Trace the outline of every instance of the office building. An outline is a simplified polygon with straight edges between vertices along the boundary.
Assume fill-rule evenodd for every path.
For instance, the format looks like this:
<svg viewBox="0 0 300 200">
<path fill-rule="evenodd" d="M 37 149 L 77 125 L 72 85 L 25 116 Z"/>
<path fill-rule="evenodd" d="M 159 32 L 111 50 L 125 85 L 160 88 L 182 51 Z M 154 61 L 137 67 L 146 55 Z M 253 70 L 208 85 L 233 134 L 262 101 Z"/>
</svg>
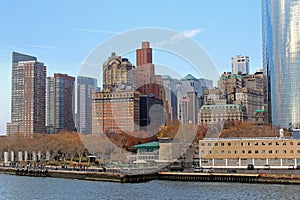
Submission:
<svg viewBox="0 0 300 200">
<path fill-rule="evenodd" d="M 79 133 L 84 134 L 91 134 L 92 132 L 92 93 L 96 91 L 97 85 L 97 79 L 92 78 L 88 77 L 78 76 L 77 79 L 77 115 L 76 120 L 77 118 L 76 128 Z"/>
<path fill-rule="evenodd" d="M 266 87 L 266 102 L 268 105 L 268 113 L 273 126 L 279 126 L 283 128 L 289 128 L 289 126 L 298 126 L 300 122 L 300 94 L 300 83 L 299 79 L 300 75 L 300 33 L 299 29 L 300 7 L 300 1 L 296 0 L 283 0 L 279 1 L 267 0 L 262 0 L 262 25 L 263 35 L 262 39 L 263 49 L 263 61 L 264 73 L 267 82 Z"/>
<path fill-rule="evenodd" d="M 243 56 L 239 55 L 231 58 L 232 66 L 232 74 L 245 74 L 245 75 L 249 74 L 249 57 L 247 56 Z"/>
<path fill-rule="evenodd" d="M 46 122 L 47 126 L 47 133 L 58 133 L 60 130 L 65 129 L 69 131 L 75 131 L 74 113 L 75 109 L 75 90 L 74 86 L 75 78 L 65 74 L 55 73 L 53 77 L 48 77 L 47 80 L 47 118 Z"/>
<path fill-rule="evenodd" d="M 247 119 L 246 110 L 244 106 L 243 105 L 233 104 L 226 104 L 226 100 L 217 100 L 217 103 L 214 105 L 203 105 L 199 111 L 198 116 L 198 124 L 206 125 L 223 124 L 227 122 L 242 121 L 246 121 Z"/>
<path fill-rule="evenodd" d="M 169 109 L 171 116 L 171 120 L 177 119 L 177 100 L 176 89 L 175 80 L 170 77 L 171 76 L 166 75 L 162 75 L 162 79 L 165 93 L 166 100 L 168 104 Z"/>
<path fill-rule="evenodd" d="M 47 77 L 46 88 L 46 131 L 48 134 L 52 134 L 55 133 L 54 126 L 55 122 L 54 113 L 55 91 L 55 84 L 54 77 Z"/>
<path fill-rule="evenodd" d="M 149 132 L 147 133 L 152 133 L 151 135 L 157 134 L 159 131 L 160 127 L 166 124 L 166 117 L 164 112 L 164 108 L 163 101 L 159 99 L 156 99 L 154 95 L 141 95 L 140 98 L 140 129 Z"/>
<path fill-rule="evenodd" d="M 218 81 L 218 86 L 222 92 L 222 98 L 223 98 L 227 99 L 227 103 L 232 104 L 236 100 L 235 97 L 236 90 L 239 88 L 242 88 L 243 84 L 242 86 L 243 76 L 240 74 L 233 74 L 230 72 L 224 72 L 220 77 Z"/>
<path fill-rule="evenodd" d="M 198 113 L 199 107 L 198 102 L 197 93 L 193 92 L 186 92 L 186 94 L 182 99 L 182 120 L 183 124 L 192 124 L 197 125 L 198 123 Z"/>
</svg>

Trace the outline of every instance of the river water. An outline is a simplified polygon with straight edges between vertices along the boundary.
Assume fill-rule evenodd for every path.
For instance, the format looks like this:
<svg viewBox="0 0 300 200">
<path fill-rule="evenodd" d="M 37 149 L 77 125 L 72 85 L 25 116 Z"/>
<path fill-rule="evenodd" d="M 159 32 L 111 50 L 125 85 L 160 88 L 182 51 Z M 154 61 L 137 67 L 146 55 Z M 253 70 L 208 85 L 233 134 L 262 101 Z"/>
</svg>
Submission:
<svg viewBox="0 0 300 200">
<path fill-rule="evenodd" d="M 129 199 L 180 199 L 300 199 L 300 185 L 284 185 L 262 184 L 223 183 L 201 182 L 190 182 L 162 181 L 156 180 L 144 183 L 126 184 L 107 182 L 88 181 L 67 179 L 49 178 L 26 177 L 0 174 L 0 199 Z"/>
</svg>

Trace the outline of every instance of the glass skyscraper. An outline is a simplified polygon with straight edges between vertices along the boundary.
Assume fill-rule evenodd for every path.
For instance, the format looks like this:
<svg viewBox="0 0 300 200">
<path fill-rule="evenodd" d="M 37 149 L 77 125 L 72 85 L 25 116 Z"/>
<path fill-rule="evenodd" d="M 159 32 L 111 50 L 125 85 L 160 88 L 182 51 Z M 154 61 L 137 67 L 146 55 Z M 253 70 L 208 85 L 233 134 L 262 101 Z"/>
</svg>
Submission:
<svg viewBox="0 0 300 200">
<path fill-rule="evenodd" d="M 267 79 L 266 90 L 266 104 L 268 105 L 269 119 L 273 126 L 278 125 L 283 128 L 287 128 L 291 125 L 296 126 L 300 126 L 300 44 L 300 0 L 262 0 L 262 10 L 263 42 L 263 57 L 264 73 Z"/>
<path fill-rule="evenodd" d="M 97 79 L 92 78 L 88 77 L 78 76 L 77 79 L 77 121 L 76 125 L 77 131 L 81 133 L 82 134 L 88 134 L 92 133 L 92 93 L 96 91 L 97 87 Z"/>
</svg>

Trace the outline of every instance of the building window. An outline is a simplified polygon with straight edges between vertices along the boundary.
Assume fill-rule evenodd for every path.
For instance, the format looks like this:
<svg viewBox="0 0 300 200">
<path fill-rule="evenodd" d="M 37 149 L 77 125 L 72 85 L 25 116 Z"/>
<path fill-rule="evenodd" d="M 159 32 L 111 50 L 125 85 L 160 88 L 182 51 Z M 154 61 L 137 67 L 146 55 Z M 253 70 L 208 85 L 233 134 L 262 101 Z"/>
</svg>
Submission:
<svg viewBox="0 0 300 200">
<path fill-rule="evenodd" d="M 293 142 L 290 142 L 290 145 L 293 146 Z"/>
<path fill-rule="evenodd" d="M 243 141 L 242 143 L 241 141 L 241 146 L 245 146 Z"/>
<path fill-rule="evenodd" d="M 262 150 L 262 154 L 265 154 L 265 150 Z"/>
<path fill-rule="evenodd" d="M 201 143 L 201 146 L 205 146 L 205 143 Z"/>
<path fill-rule="evenodd" d="M 248 154 L 252 154 L 252 151 L 250 150 L 248 150 Z"/>
<path fill-rule="evenodd" d="M 251 146 L 251 142 L 248 142 L 248 146 Z"/>
<path fill-rule="evenodd" d="M 218 143 L 215 143 L 214 146 L 218 146 Z"/>
<path fill-rule="evenodd" d="M 223 150 L 221 150 L 221 154 L 224 154 L 226 152 Z"/>
<path fill-rule="evenodd" d="M 293 154 L 295 152 L 292 150 L 290 150 L 290 153 Z"/>
<path fill-rule="evenodd" d="M 236 142 L 234 142 L 234 146 L 238 146 L 238 143 Z"/>
<path fill-rule="evenodd" d="M 283 146 L 286 146 L 286 142 L 283 142 Z"/>
<path fill-rule="evenodd" d="M 268 145 L 271 146 L 272 146 L 272 142 L 269 142 Z"/>
<path fill-rule="evenodd" d="M 229 141 L 228 146 L 231 146 L 231 143 Z"/>
<path fill-rule="evenodd" d="M 228 154 L 231 154 L 231 150 L 228 150 Z"/>
<path fill-rule="evenodd" d="M 218 152 L 217 149 L 216 151 L 215 149 L 214 154 L 216 154 L 217 156 Z"/>
<path fill-rule="evenodd" d="M 286 154 L 288 152 L 285 150 L 283 150 L 283 154 Z"/>
<path fill-rule="evenodd" d="M 278 150 L 276 150 L 276 154 L 279 154 L 281 152 Z"/>
<path fill-rule="evenodd" d="M 279 146 L 279 142 L 276 142 L 276 146 Z"/>
<path fill-rule="evenodd" d="M 300 150 L 297 150 L 297 153 L 300 154 Z"/>
<path fill-rule="evenodd" d="M 269 154 L 272 154 L 272 150 L 269 150 Z"/>
<path fill-rule="evenodd" d="M 221 146 L 224 146 L 224 143 L 222 141 Z"/>
<path fill-rule="evenodd" d="M 238 150 L 234 150 L 234 154 L 238 154 Z"/>
<path fill-rule="evenodd" d="M 211 146 L 211 143 L 208 143 L 208 146 Z"/>
<path fill-rule="evenodd" d="M 240 153 L 245 154 L 245 150 L 241 150 L 243 151 Z"/>
<path fill-rule="evenodd" d="M 254 145 L 257 146 L 258 146 L 258 142 L 255 142 Z"/>
<path fill-rule="evenodd" d="M 258 154 L 260 152 L 257 150 L 255 150 L 255 154 Z"/>
</svg>

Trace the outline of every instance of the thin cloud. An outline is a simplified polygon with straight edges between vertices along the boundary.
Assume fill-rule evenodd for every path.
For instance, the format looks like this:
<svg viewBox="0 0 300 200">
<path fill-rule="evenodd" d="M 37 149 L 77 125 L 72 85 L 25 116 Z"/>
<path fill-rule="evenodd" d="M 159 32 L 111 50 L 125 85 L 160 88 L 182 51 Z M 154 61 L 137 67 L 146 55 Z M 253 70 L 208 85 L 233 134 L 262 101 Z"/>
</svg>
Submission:
<svg viewBox="0 0 300 200">
<path fill-rule="evenodd" d="M 194 29 L 192 30 L 187 30 L 181 33 L 184 35 L 184 36 L 190 38 L 195 36 L 199 33 L 205 32 L 204 31 L 204 29 Z"/>
<path fill-rule="evenodd" d="M 98 33 L 104 33 L 115 34 L 119 32 L 108 31 L 106 30 L 95 29 L 70 29 L 73 31 L 85 32 Z"/>
<path fill-rule="evenodd" d="M 172 45 L 177 43 L 185 39 L 194 37 L 195 36 L 200 33 L 204 32 L 204 29 L 201 29 L 197 28 L 199 29 L 186 30 L 180 33 L 176 34 L 173 36 L 155 44 L 154 46 L 158 47 L 166 45 Z"/>
<path fill-rule="evenodd" d="M 54 46 L 40 45 L 34 44 L 31 44 L 27 45 L 23 45 L 27 47 L 38 48 L 51 49 L 56 48 Z"/>
</svg>

